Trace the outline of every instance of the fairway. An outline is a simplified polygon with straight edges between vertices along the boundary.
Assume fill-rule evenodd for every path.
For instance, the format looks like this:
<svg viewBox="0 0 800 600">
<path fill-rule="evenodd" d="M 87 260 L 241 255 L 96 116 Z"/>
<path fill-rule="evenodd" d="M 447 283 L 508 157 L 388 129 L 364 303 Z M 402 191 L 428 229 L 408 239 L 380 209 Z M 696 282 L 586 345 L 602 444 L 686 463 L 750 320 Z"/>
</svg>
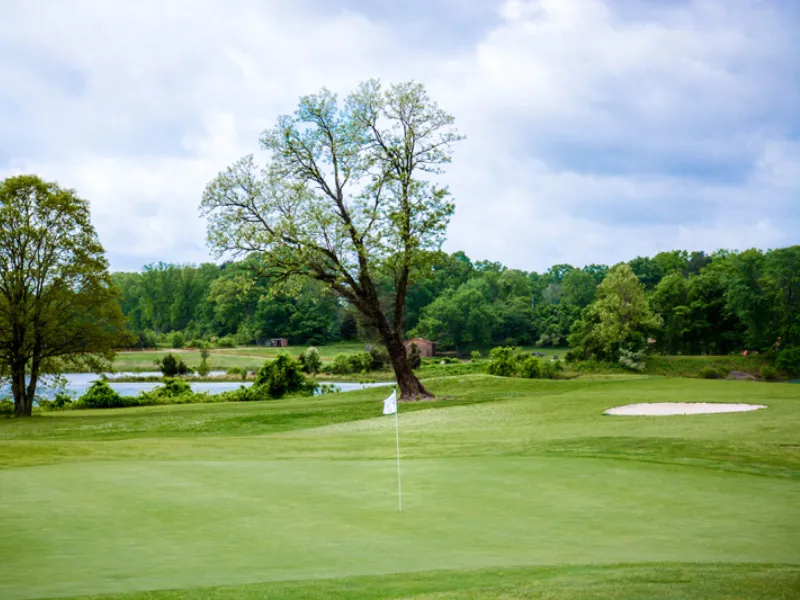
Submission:
<svg viewBox="0 0 800 600">
<path fill-rule="evenodd" d="M 6 599 L 80 597 L 124 593 L 126 598 L 435 598 L 608 597 L 796 598 L 800 573 L 800 388 L 790 385 L 632 377 L 592 381 L 532 381 L 473 376 L 428 381 L 441 400 L 400 406 L 404 513 L 397 513 L 393 418 L 379 416 L 382 390 L 252 404 L 197 405 L 54 413 L 27 421 L 0 421 L 0 530 L 0 597 Z M 662 417 L 608 417 L 603 409 L 644 399 L 652 401 L 754 402 L 769 408 L 751 413 Z"/>
</svg>

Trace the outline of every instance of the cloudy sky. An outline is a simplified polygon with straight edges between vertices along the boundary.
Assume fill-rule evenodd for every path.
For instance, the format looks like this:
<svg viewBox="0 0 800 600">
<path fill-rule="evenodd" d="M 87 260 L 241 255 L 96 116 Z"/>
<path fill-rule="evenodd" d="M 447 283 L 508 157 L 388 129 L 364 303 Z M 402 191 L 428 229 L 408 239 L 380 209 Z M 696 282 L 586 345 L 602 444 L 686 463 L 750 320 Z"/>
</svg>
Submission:
<svg viewBox="0 0 800 600">
<path fill-rule="evenodd" d="M 258 152 L 258 133 L 295 107 L 298 97 L 324 86 L 344 94 L 364 79 L 420 80 L 468 137 L 458 147 L 446 178 L 458 204 L 445 249 L 529 270 L 542 270 L 555 263 L 615 262 L 668 249 L 766 248 L 800 243 L 800 56 L 796 40 L 800 27 L 800 3 L 793 0 L 215 0 L 0 0 L 0 177 L 30 171 L 75 189 L 92 203 L 93 219 L 115 270 L 137 269 L 151 261 L 194 262 L 206 261 L 205 228 L 197 209 L 203 187 L 218 171 L 245 153 Z"/>
</svg>

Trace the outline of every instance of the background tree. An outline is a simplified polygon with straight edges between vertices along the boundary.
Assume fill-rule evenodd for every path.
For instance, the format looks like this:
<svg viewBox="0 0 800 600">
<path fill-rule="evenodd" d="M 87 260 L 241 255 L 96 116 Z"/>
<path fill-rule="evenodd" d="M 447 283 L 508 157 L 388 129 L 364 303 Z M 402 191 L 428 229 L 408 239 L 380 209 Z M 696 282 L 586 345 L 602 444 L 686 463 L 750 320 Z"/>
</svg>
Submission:
<svg viewBox="0 0 800 600">
<path fill-rule="evenodd" d="M 652 313 L 644 293 L 644 285 L 637 277 L 629 265 L 623 263 L 613 267 L 597 290 L 597 300 L 583 311 L 581 320 L 577 322 L 569 338 L 570 350 L 569 357 L 573 359 L 584 359 L 589 358 L 615 362 L 619 360 L 621 350 L 636 352 L 646 348 L 649 334 L 661 326 L 661 320 Z"/>
<path fill-rule="evenodd" d="M 561 300 L 566 303 L 573 304 L 582 308 L 586 307 L 594 300 L 596 291 L 597 284 L 594 275 L 578 269 L 567 272 L 564 276 L 562 282 L 562 291 Z"/>
<path fill-rule="evenodd" d="M 117 290 L 112 282 L 103 249 L 91 224 L 89 204 L 76 196 L 75 192 L 31 175 L 7 178 L 0 185 L 0 373 L 10 378 L 16 415 L 30 416 L 40 376 L 59 372 L 68 367 L 102 369 L 113 356 L 113 348 L 133 342 L 126 333 Z"/>
<path fill-rule="evenodd" d="M 430 395 L 410 369 L 403 343 L 404 308 L 409 285 L 429 264 L 429 253 L 439 249 L 454 208 L 447 189 L 433 183 L 450 159 L 450 146 L 461 138 L 453 127 L 454 118 L 437 107 L 419 83 L 400 83 L 384 89 L 374 80 L 363 84 L 341 106 L 336 96 L 327 90 L 302 98 L 295 114 L 280 117 L 275 128 L 264 133 L 260 141 L 272 158 L 264 171 L 257 168 L 252 156 L 241 159 L 206 186 L 201 209 L 208 218 L 209 243 L 219 253 L 258 253 L 267 269 L 282 278 L 311 278 L 325 283 L 374 325 L 388 350 L 403 400 Z M 376 283 L 383 276 L 391 278 L 394 294 L 386 306 L 382 305 Z"/>
</svg>

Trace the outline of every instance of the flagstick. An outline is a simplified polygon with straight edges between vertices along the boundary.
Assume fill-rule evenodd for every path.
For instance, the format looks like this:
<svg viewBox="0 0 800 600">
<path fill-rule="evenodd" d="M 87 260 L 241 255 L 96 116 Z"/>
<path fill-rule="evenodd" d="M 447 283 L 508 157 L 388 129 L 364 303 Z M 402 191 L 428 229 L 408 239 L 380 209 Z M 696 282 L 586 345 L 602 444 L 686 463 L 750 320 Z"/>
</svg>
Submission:
<svg viewBox="0 0 800 600">
<path fill-rule="evenodd" d="M 396 448 L 397 462 L 398 484 L 398 508 L 399 512 L 402 512 L 402 498 L 401 475 L 400 460 L 399 437 L 399 420 L 398 416 L 399 408 L 399 404 L 398 404 L 395 411 L 396 423 Z M 396 391 L 395 387 L 395 396 L 397 399 Z"/>
</svg>

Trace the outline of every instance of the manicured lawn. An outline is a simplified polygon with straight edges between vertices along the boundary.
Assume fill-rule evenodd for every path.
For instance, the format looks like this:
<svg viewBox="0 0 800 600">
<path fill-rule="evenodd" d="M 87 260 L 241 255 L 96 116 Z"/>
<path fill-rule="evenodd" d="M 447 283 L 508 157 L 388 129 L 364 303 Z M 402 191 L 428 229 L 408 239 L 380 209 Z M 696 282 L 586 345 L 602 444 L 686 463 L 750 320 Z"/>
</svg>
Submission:
<svg viewBox="0 0 800 600">
<path fill-rule="evenodd" d="M 273 359 L 281 352 L 286 352 L 295 357 L 307 349 L 307 346 L 291 346 L 286 348 L 256 347 L 211 349 L 208 364 L 212 370 L 220 369 L 224 370 L 232 367 L 256 369 L 262 365 L 265 360 Z M 157 350 L 119 352 L 114 362 L 114 370 L 118 372 L 137 371 L 150 371 L 157 370 L 155 363 L 170 352 L 177 354 L 189 366 L 196 369 L 200 364 L 202 359 L 199 351 L 190 349 L 182 350 L 161 349 Z M 355 343 L 341 343 L 318 347 L 322 361 L 331 361 L 337 354 L 359 352 L 364 351 L 365 345 L 359 341 Z"/>
<path fill-rule="evenodd" d="M 800 588 L 800 387 L 784 384 L 633 377 L 564 381 L 530 381 L 471 376 L 427 380 L 440 400 L 400 406 L 404 512 L 397 513 L 393 418 L 379 416 L 384 389 L 265 403 L 164 406 L 118 410 L 47 413 L 31 420 L 0 420 L 0 599 L 120 596 L 132 600 L 270 598 L 793 598 Z M 636 401 L 690 401 L 766 403 L 769 409 L 747 413 L 670 417 L 603 417 L 604 408 Z"/>
</svg>

